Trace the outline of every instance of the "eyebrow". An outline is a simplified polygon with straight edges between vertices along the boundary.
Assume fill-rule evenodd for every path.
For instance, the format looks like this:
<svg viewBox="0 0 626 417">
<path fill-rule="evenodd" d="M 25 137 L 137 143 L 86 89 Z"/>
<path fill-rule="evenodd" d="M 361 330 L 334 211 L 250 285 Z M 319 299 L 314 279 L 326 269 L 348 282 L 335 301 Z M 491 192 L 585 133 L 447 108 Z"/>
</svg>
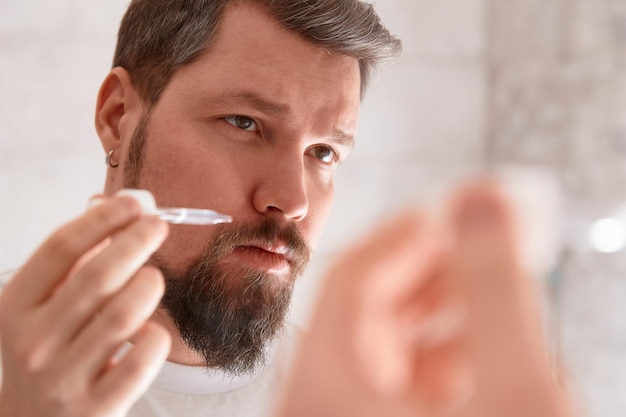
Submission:
<svg viewBox="0 0 626 417">
<path fill-rule="evenodd" d="M 266 114 L 277 117 L 282 117 L 289 113 L 289 109 L 287 105 L 282 104 L 269 101 L 263 98 L 257 94 L 252 92 L 247 92 L 242 92 L 225 94 L 213 99 L 223 103 L 234 104 L 244 104 L 252 107 Z"/>
<path fill-rule="evenodd" d="M 341 146 L 348 147 L 351 151 L 355 146 L 355 141 L 354 136 L 346 133 L 341 130 L 336 129 L 331 136 L 331 141 Z"/>
</svg>

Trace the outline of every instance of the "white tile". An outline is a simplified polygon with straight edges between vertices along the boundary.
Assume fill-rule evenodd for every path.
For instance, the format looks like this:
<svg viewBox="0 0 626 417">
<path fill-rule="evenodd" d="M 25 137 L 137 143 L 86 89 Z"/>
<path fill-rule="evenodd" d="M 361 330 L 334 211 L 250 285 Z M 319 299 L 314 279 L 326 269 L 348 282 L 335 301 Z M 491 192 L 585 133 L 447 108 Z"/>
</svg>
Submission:
<svg viewBox="0 0 626 417">
<path fill-rule="evenodd" d="M 336 181 L 335 205 L 320 243 L 320 253 L 331 255 L 340 252 L 349 244 L 372 229 L 376 225 L 388 217 L 397 213 L 406 206 L 421 206 L 433 203 L 435 198 L 448 191 L 467 174 L 476 170 L 478 162 L 469 159 L 463 164 L 434 163 L 430 160 L 398 161 L 389 160 L 348 162 L 338 170 Z"/>
<path fill-rule="evenodd" d="M 76 19 L 76 31 L 101 35 L 103 37 L 108 37 L 115 38 L 117 34 L 118 28 L 130 0 L 109 0 L 105 1 L 99 0 L 73 0 L 73 7 L 75 11 Z"/>
<path fill-rule="evenodd" d="M 482 67 L 478 65 L 425 65 L 396 65 L 382 69 L 378 80 L 374 80 L 364 100 L 361 113 L 358 142 L 359 152 L 372 157 L 395 157 L 406 158 L 408 154 L 418 160 L 437 160 L 462 163 L 466 157 L 475 157 L 484 147 L 484 132 L 486 89 Z"/>
<path fill-rule="evenodd" d="M 96 140 L 93 119 L 97 93 L 100 84 L 109 70 L 111 49 L 100 43 L 75 41 L 58 44 L 45 41 L 16 40 L 10 43 L 0 41 L 0 58 L 11 65 L 0 65 L 0 131 L 6 132 L 14 145 L 36 149 L 91 148 L 90 141 Z"/>
<path fill-rule="evenodd" d="M 15 36 L 35 36 L 40 33 L 49 36 L 64 36 L 70 39 L 72 34 L 83 34 L 115 36 L 118 26 L 129 0 L 57 0 L 53 1 L 43 0 L 3 0 L 0 4 L 0 37 Z"/>
<path fill-rule="evenodd" d="M 60 0 L 56 1 L 38 0 L 3 0 L 0 4 L 0 36 L 4 36 L 16 32 L 22 32 L 31 31 L 44 32 L 61 27 L 68 22 L 71 11 L 72 0 Z"/>
<path fill-rule="evenodd" d="M 413 62 L 426 59 L 462 59 L 473 58 L 483 55 L 485 47 L 485 7 L 486 0 L 377 0 L 374 7 L 380 11 L 383 21 L 390 29 L 394 33 L 402 39 L 404 48 L 404 59 Z"/>
<path fill-rule="evenodd" d="M 0 192 L 3 202 L 0 206 L 0 229 L 2 233 L 0 241 L 0 271 L 19 266 L 44 239 L 49 234 L 63 223 L 79 214 L 85 209 L 87 199 L 92 195 L 101 191 L 105 168 L 101 158 L 94 158 L 93 153 L 71 152 L 52 154 L 45 152 L 34 153 L 30 152 L 14 153 L 9 154 L 1 153 L 2 169 L 0 169 Z"/>
</svg>

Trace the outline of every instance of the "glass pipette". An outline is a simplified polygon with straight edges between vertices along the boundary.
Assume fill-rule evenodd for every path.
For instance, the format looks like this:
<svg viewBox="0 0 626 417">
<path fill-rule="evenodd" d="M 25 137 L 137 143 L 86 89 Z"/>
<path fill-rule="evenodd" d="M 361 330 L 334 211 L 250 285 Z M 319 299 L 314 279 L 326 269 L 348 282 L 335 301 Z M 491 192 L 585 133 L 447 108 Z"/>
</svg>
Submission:
<svg viewBox="0 0 626 417">
<path fill-rule="evenodd" d="M 206 209 L 184 208 L 163 208 L 157 207 L 153 196 L 148 190 L 130 189 L 122 189 L 117 192 L 117 195 L 125 195 L 133 198 L 140 203 L 143 209 L 144 213 L 154 215 L 158 217 L 162 220 L 174 224 L 205 225 L 212 225 L 222 223 L 228 223 L 232 222 L 232 217 L 213 210 Z"/>
<path fill-rule="evenodd" d="M 203 225 L 210 225 L 222 223 L 228 223 L 232 222 L 232 217 L 212 210 L 206 209 L 178 208 L 160 208 L 158 207 L 150 213 L 169 223 L 176 224 Z"/>
</svg>

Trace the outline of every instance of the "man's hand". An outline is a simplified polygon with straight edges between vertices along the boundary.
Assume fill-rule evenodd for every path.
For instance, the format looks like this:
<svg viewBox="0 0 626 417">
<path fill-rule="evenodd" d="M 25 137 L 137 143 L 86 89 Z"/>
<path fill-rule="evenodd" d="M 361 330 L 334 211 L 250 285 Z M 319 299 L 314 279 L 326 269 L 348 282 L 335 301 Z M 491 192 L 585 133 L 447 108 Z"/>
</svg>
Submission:
<svg viewBox="0 0 626 417">
<path fill-rule="evenodd" d="M 279 415 L 283 417 L 333 416 L 386 417 L 414 416 L 497 417 L 564 417 L 571 416 L 568 399 L 556 382 L 548 365 L 548 353 L 542 339 L 542 329 L 531 282 L 520 265 L 512 210 L 496 188 L 488 182 L 477 182 L 458 191 L 449 210 L 436 223 L 417 211 L 406 212 L 380 227 L 343 256 L 327 274 L 320 296 L 319 304 L 292 373 L 292 380 Z"/>
<path fill-rule="evenodd" d="M 157 269 L 141 266 L 160 245 L 167 235 L 167 225 L 152 216 L 142 216 L 139 204 L 129 197 L 118 197 L 99 204 L 77 219 L 58 230 L 42 245 L 7 285 L 0 297 L 0 333 L 3 375 L 0 396 L 0 417 L 62 416 L 67 417 L 122 416 L 146 389 L 169 352 L 170 336 L 164 329 L 147 321 L 157 306 L 164 290 L 163 278 Z M 129 338 L 133 338 L 133 347 L 120 358 L 116 354 Z"/>
</svg>

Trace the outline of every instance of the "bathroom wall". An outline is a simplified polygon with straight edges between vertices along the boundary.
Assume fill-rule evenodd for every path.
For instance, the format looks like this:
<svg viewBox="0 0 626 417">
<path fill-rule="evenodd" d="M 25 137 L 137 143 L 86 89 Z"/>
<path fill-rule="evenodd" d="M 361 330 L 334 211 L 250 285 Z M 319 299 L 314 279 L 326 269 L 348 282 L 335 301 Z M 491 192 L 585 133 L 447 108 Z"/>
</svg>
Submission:
<svg viewBox="0 0 626 417">
<path fill-rule="evenodd" d="M 0 271 L 19 266 L 40 241 L 59 225 L 83 211 L 88 196 L 100 191 L 104 172 L 104 156 L 93 127 L 93 109 L 99 85 L 110 67 L 117 26 L 126 4 L 126 0 L 75 0 L 63 0 L 52 2 L 44 0 L 10 0 L 0 2 L 0 197 Z"/>
<path fill-rule="evenodd" d="M 485 152 L 487 159 L 498 163 L 513 163 L 548 167 L 559 180 L 563 191 L 567 237 L 560 267 L 551 283 L 556 331 L 560 339 L 560 354 L 572 373 L 575 387 L 592 416 L 622 416 L 626 410 L 626 328 L 624 296 L 626 292 L 626 257 L 623 251 L 615 253 L 600 253 L 592 250 L 584 233 L 594 219 L 617 216 L 624 209 L 626 174 L 626 3 L 612 0 L 518 0 L 511 2 L 491 0 L 488 7 L 487 44 L 488 67 L 487 80 L 489 87 L 486 113 L 488 117 Z"/>
</svg>

